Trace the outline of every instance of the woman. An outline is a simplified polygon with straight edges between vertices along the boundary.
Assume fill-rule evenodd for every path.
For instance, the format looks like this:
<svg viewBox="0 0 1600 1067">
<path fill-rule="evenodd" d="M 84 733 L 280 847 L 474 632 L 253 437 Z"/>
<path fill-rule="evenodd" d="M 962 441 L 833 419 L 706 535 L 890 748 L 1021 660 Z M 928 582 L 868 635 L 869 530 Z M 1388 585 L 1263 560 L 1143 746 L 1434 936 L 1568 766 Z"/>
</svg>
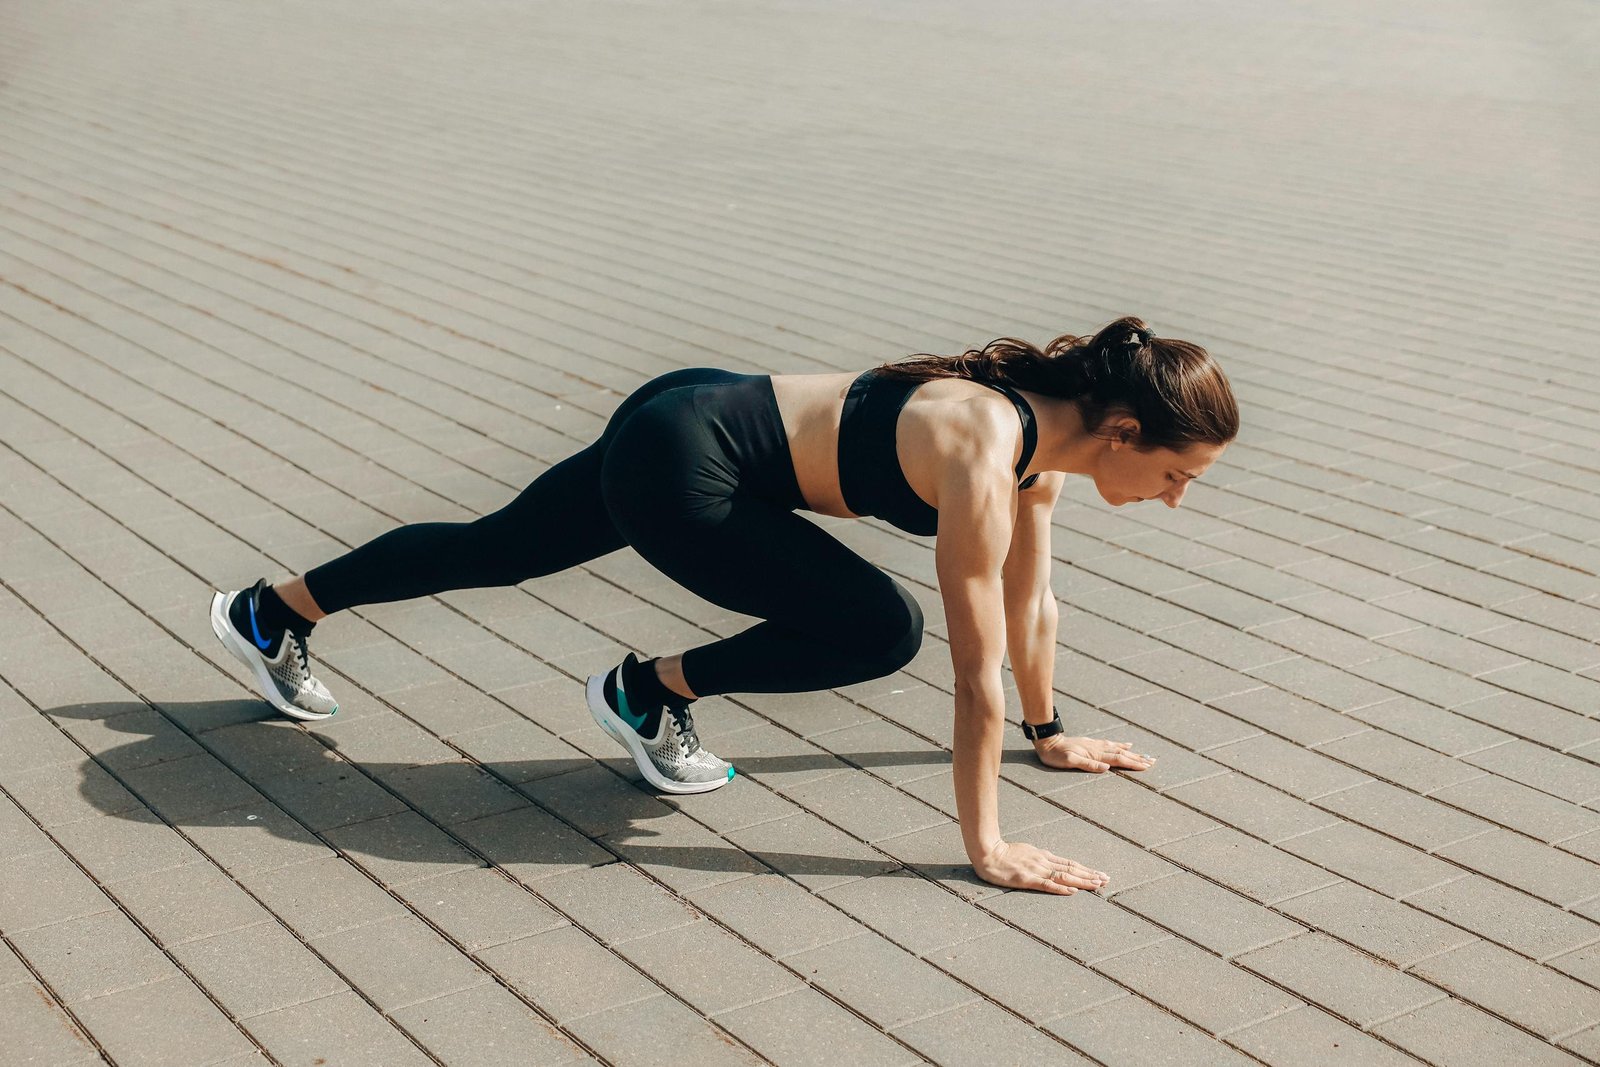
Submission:
<svg viewBox="0 0 1600 1067">
<path fill-rule="evenodd" d="M 1141 319 L 1121 318 L 1091 337 L 1060 336 L 1043 349 L 1007 337 L 957 357 L 924 356 L 855 373 L 771 376 L 692 368 L 657 376 L 621 403 L 598 441 L 546 471 L 504 509 L 470 523 L 423 523 L 398 528 L 296 579 L 214 596 L 211 620 L 220 640 L 254 672 L 262 692 L 280 711 L 302 720 L 324 719 L 338 707 L 309 670 L 306 639 L 316 620 L 346 608 L 469 587 L 509 585 L 568 568 L 629 545 L 668 576 L 718 606 L 765 620 L 740 633 L 670 657 L 641 662 L 635 655 L 588 682 L 587 701 L 597 722 L 629 751 L 649 783 L 669 793 L 702 793 L 728 783 L 735 771 L 700 745 L 688 706 L 700 696 L 745 692 L 798 692 L 840 687 L 893 673 L 914 657 L 922 641 L 922 615 L 906 589 L 794 510 L 844 517 L 873 514 L 912 534 L 937 535 L 936 562 L 956 676 L 953 772 L 964 845 L 978 875 L 997 885 L 1066 893 L 1106 885 L 1105 874 L 1000 836 L 996 801 L 1003 721 L 1002 661 L 1009 650 L 1029 736 L 1046 765 L 1086 770 L 1147 769 L 1152 761 L 1121 743 L 1064 735 L 1051 701 L 1057 607 L 1050 585 L 1050 518 L 1067 473 L 1089 476 L 1111 506 L 1155 498 L 1177 508 L 1188 484 L 1206 470 L 1238 432 L 1236 401 L 1218 364 L 1196 344 L 1153 338 Z"/>
</svg>

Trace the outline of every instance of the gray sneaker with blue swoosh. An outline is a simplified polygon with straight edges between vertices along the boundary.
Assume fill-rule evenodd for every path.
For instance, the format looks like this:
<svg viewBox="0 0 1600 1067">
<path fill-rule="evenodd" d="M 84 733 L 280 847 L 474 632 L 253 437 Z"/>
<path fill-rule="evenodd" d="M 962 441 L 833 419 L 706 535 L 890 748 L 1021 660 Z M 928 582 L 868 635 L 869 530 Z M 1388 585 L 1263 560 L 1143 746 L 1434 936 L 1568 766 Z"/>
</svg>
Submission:
<svg viewBox="0 0 1600 1067">
<path fill-rule="evenodd" d="M 667 706 L 659 717 L 655 737 L 644 737 L 638 732 L 650 715 L 630 707 L 623 683 L 624 669 L 638 665 L 637 657 L 631 652 L 621 665 L 606 673 L 589 677 L 586 692 L 588 705 L 596 722 L 628 751 L 646 780 L 660 791 L 676 794 L 706 793 L 729 783 L 735 776 L 734 768 L 701 746 L 687 705 Z"/>
<path fill-rule="evenodd" d="M 260 694 L 281 713 L 300 720 L 311 721 L 325 719 L 337 712 L 338 705 L 326 686 L 310 673 L 307 643 L 303 637 L 290 631 L 263 632 L 256 616 L 256 601 L 266 582 L 260 581 L 251 589 L 214 593 L 209 614 L 213 630 L 225 648 L 249 668 Z"/>
</svg>

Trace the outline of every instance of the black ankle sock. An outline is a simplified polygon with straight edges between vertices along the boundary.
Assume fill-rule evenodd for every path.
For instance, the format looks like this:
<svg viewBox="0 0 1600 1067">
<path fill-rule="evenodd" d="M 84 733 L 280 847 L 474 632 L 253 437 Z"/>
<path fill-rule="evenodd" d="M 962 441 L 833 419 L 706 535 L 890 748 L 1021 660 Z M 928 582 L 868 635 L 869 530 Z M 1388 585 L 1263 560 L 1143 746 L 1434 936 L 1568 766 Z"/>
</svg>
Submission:
<svg viewBox="0 0 1600 1067">
<path fill-rule="evenodd" d="M 657 732 L 662 714 L 666 707 L 687 705 L 690 701 L 666 687 L 660 680 L 655 669 L 656 659 L 642 662 L 624 662 L 622 684 L 627 693 L 630 707 L 636 714 L 642 709 L 647 709 L 645 721 L 637 730 L 642 737 L 653 737 Z"/>
<path fill-rule="evenodd" d="M 274 631 L 289 630 L 304 638 L 310 634 L 315 624 L 292 610 L 281 598 L 270 585 L 264 585 L 259 592 L 256 604 L 256 615 L 259 622 Z"/>
</svg>

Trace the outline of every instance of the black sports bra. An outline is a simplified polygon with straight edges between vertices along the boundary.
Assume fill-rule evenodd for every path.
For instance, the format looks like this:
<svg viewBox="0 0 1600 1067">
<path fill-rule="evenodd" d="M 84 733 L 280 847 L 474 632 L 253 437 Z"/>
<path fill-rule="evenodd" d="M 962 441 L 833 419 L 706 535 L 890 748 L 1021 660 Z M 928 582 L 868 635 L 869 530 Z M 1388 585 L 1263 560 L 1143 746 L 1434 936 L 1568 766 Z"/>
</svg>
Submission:
<svg viewBox="0 0 1600 1067">
<path fill-rule="evenodd" d="M 880 517 L 905 532 L 927 537 L 937 532 L 938 512 L 913 492 L 899 464 L 896 448 L 896 425 L 901 408 L 921 382 L 879 377 L 872 369 L 855 378 L 844 401 L 839 435 L 838 454 L 841 492 L 846 505 L 854 514 Z M 1015 473 L 1020 478 L 1035 450 L 1037 439 L 1034 413 L 1026 401 L 1011 387 L 994 382 L 976 382 L 1008 395 L 1018 411 L 1023 431 L 1023 448 Z M 1037 473 L 1019 482 L 1018 489 L 1026 489 L 1036 481 Z"/>
</svg>

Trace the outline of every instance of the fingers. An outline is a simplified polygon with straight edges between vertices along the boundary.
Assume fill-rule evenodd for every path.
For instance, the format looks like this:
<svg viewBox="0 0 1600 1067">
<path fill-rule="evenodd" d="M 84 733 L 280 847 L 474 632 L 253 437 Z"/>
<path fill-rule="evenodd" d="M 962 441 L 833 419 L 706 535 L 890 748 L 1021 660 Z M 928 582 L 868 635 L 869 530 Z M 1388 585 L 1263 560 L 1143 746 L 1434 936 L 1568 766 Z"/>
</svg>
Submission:
<svg viewBox="0 0 1600 1067">
<path fill-rule="evenodd" d="M 1077 889 L 1062 882 L 1052 874 L 1038 876 L 1033 888 L 1058 895 L 1071 895 L 1076 893 Z"/>
</svg>

